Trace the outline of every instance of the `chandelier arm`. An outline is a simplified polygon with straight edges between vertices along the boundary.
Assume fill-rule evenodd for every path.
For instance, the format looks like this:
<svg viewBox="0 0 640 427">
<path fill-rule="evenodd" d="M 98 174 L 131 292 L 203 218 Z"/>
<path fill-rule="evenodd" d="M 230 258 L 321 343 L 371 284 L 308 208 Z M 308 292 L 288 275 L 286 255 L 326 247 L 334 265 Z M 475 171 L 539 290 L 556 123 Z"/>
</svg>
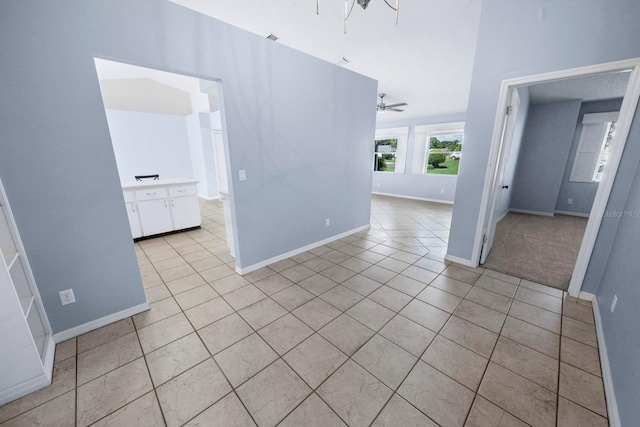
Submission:
<svg viewBox="0 0 640 427">
<path fill-rule="evenodd" d="M 395 11 L 396 19 L 396 23 L 395 21 L 396 26 L 398 24 L 399 12 L 399 8 L 400 0 L 396 0 L 396 7 L 394 7 L 387 1 L 389 0 L 384 0 L 384 1 L 388 7 Z"/>
<path fill-rule="evenodd" d="M 351 7 L 347 13 L 348 4 L 348 0 L 345 0 L 345 9 L 344 28 L 344 34 L 348 33 L 347 32 L 347 21 L 351 14 L 353 10 L 356 0 L 353 0 Z"/>
</svg>

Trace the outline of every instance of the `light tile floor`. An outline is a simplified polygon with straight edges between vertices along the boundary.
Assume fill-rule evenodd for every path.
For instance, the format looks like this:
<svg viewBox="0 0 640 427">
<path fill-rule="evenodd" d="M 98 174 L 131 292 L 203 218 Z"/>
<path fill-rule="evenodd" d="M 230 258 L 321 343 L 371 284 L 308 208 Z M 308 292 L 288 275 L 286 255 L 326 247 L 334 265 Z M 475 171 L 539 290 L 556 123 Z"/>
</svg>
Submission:
<svg viewBox="0 0 640 427">
<path fill-rule="evenodd" d="M 371 230 L 359 233 L 242 276 L 236 274 L 224 240 L 223 218 L 219 202 L 204 203 L 202 229 L 139 242 L 136 249 L 151 310 L 57 345 L 53 385 L 0 407 L 1 426 L 164 426 L 368 426 L 607 426 L 607 413 L 591 303 L 564 296 L 561 291 L 488 270 L 468 268 L 443 261 L 452 209 L 444 205 L 373 196 Z"/>
</svg>

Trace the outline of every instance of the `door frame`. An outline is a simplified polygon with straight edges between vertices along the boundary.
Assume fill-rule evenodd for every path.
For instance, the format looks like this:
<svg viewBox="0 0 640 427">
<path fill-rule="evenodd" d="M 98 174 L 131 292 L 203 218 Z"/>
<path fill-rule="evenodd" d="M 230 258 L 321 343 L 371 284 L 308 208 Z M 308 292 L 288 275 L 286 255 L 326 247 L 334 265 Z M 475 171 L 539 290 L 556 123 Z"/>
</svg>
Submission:
<svg viewBox="0 0 640 427">
<path fill-rule="evenodd" d="M 568 291 L 571 296 L 579 296 L 607 204 L 640 97 L 640 58 L 624 60 L 587 66 L 504 80 L 501 84 L 490 149 L 474 242 L 472 256 L 472 262 L 476 268 L 479 264 L 480 255 L 490 210 L 495 208 L 491 202 L 494 198 L 492 182 L 497 168 L 505 168 L 505 162 L 500 162 L 498 156 L 501 150 L 502 132 L 507 117 L 504 113 L 507 107 L 510 90 L 529 85 L 597 74 L 632 70 L 621 108 L 615 136 L 612 144 L 613 148 L 605 166 L 605 173 L 598 187 L 569 287 Z"/>
</svg>

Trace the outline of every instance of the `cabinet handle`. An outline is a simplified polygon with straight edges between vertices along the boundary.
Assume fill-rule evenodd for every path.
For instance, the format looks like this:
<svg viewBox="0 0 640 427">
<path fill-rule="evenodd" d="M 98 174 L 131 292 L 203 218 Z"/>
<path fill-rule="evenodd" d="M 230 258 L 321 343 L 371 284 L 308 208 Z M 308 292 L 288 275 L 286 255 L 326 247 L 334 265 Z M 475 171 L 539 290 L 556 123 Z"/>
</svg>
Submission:
<svg viewBox="0 0 640 427">
<path fill-rule="evenodd" d="M 174 207 L 175 207 L 173 198 L 171 201 L 171 206 Z"/>
<path fill-rule="evenodd" d="M 153 193 L 147 192 L 146 194 L 150 196 L 155 195 L 158 193 L 156 192 L 151 192 Z"/>
<path fill-rule="evenodd" d="M 168 207 L 167 202 L 167 200 L 164 200 L 164 206 L 167 207 Z"/>
<path fill-rule="evenodd" d="M 178 190 L 179 193 L 185 192 L 188 190 L 179 189 L 181 190 Z"/>
</svg>

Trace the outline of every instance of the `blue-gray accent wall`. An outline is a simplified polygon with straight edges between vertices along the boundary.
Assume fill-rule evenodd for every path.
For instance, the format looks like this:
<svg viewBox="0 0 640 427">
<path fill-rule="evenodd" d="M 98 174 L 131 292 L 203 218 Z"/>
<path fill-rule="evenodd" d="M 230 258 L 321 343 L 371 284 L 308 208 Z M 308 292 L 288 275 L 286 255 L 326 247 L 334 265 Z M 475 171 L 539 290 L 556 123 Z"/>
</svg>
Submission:
<svg viewBox="0 0 640 427">
<path fill-rule="evenodd" d="M 520 151 L 511 199 L 510 208 L 544 214 L 553 215 L 555 208 L 569 154 L 579 112 L 581 101 L 565 101 L 559 102 L 530 105 Z"/>
<path fill-rule="evenodd" d="M 148 0 L 60 1 L 11 0 L 2 2 L 0 17 L 0 100 L 0 176 L 6 189 L 53 331 L 59 332 L 144 303 L 145 297 L 128 222 L 94 63 L 95 56 L 221 82 L 228 143 L 233 213 L 237 225 L 236 264 L 242 268 L 369 223 L 371 179 L 371 145 L 375 130 L 376 81 L 167 1 Z M 77 303 L 62 307 L 56 293 L 73 287 Z M 239 182 L 239 169 L 246 169 L 247 181 Z M 331 227 L 325 227 L 325 218 L 331 218 Z"/>
</svg>

